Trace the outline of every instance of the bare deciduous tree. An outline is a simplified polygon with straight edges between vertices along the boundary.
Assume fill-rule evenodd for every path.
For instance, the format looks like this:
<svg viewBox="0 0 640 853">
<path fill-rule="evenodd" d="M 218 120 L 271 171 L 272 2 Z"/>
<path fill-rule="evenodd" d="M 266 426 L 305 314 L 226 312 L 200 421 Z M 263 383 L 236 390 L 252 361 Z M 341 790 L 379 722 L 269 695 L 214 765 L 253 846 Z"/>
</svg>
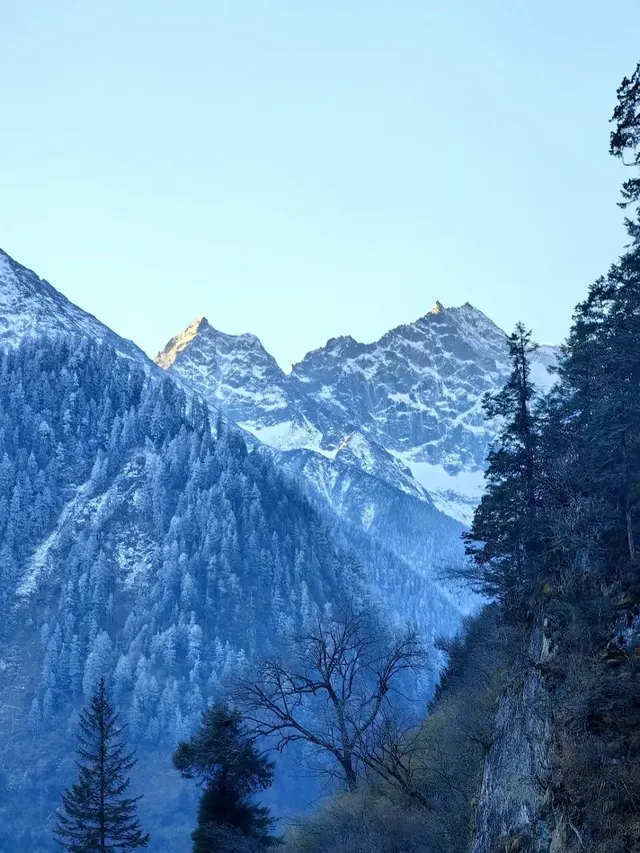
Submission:
<svg viewBox="0 0 640 853">
<path fill-rule="evenodd" d="M 303 742 L 312 753 L 329 759 L 326 772 L 341 778 L 351 790 L 356 788 L 359 775 L 368 770 L 420 800 L 412 787 L 413 775 L 408 728 L 402 729 L 398 722 L 403 675 L 423 669 L 428 661 L 425 650 L 416 632 L 411 629 L 392 639 L 382 639 L 368 613 L 343 615 L 334 621 L 318 618 L 313 628 L 295 637 L 295 651 L 290 662 L 277 657 L 262 659 L 253 677 L 243 677 L 237 684 L 235 698 L 256 736 L 272 737 L 279 752 L 293 742 Z"/>
</svg>

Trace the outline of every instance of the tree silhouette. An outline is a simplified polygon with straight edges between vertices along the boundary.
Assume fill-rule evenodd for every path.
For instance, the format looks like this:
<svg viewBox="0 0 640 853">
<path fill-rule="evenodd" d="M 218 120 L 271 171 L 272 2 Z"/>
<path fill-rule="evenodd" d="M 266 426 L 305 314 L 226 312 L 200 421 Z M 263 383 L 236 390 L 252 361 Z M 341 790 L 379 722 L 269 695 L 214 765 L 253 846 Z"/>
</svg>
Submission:
<svg viewBox="0 0 640 853">
<path fill-rule="evenodd" d="M 149 835 L 142 832 L 136 813 L 138 799 L 124 796 L 130 784 L 129 773 L 136 763 L 133 753 L 128 751 L 122 735 L 123 727 L 118 725 L 117 716 L 108 700 L 104 678 L 100 678 L 96 691 L 88 706 L 80 713 L 77 753 L 78 781 L 62 795 L 63 804 L 58 816 L 54 833 L 57 842 L 70 853 L 105 853 L 110 850 L 123 853 L 148 846 Z"/>
<path fill-rule="evenodd" d="M 271 833 L 274 822 L 268 809 L 253 801 L 252 796 L 270 786 L 273 778 L 273 763 L 259 753 L 244 727 L 240 713 L 219 702 L 204 712 L 201 726 L 191 739 L 180 743 L 173 757 L 174 764 L 184 778 L 198 780 L 203 788 L 198 811 L 198 824 L 192 835 L 194 853 L 235 853 L 248 849 L 255 850 L 273 846 L 279 842 Z"/>
</svg>

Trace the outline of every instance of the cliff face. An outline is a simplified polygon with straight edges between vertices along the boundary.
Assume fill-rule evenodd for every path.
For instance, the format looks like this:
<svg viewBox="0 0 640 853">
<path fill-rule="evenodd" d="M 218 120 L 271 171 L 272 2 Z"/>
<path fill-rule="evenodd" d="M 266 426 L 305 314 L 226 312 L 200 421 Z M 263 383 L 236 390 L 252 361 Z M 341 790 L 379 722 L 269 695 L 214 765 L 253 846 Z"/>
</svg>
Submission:
<svg viewBox="0 0 640 853">
<path fill-rule="evenodd" d="M 478 804 L 476 832 L 471 849 L 472 853 L 574 853 L 574 844 L 563 818 L 554 811 L 551 793 L 551 774 L 550 757 L 552 722 L 550 699 L 540 671 L 549 655 L 549 644 L 542 628 L 535 628 L 532 633 L 525 665 L 508 678 L 497 707 L 492 744 L 486 760 L 482 786 Z"/>
</svg>

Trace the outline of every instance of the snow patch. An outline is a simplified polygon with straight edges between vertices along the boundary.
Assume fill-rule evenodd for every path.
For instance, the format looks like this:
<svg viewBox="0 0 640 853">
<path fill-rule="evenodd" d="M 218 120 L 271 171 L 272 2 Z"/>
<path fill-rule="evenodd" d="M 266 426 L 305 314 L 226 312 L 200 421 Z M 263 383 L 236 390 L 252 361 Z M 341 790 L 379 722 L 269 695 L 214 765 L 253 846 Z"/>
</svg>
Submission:
<svg viewBox="0 0 640 853">
<path fill-rule="evenodd" d="M 443 465 L 413 460 L 410 453 L 396 453 L 395 455 L 409 468 L 414 478 L 431 496 L 436 507 L 441 511 L 466 525 L 470 525 L 474 511 L 482 496 L 485 483 L 483 469 L 463 469 L 454 474 L 446 470 Z"/>
<path fill-rule="evenodd" d="M 325 455 L 330 455 L 330 451 L 324 451 L 320 450 L 321 433 L 309 423 L 301 424 L 291 420 L 287 420 L 271 425 L 265 425 L 249 421 L 239 422 L 239 426 L 249 432 L 260 441 L 278 450 L 307 449 L 321 452 Z"/>
<path fill-rule="evenodd" d="M 368 503 L 363 509 L 361 516 L 361 521 L 364 528 L 368 530 L 371 526 L 374 520 L 376 512 L 376 508 L 374 503 Z"/>
<path fill-rule="evenodd" d="M 25 572 L 16 591 L 17 596 L 21 598 L 27 597 L 35 592 L 38 581 L 42 574 L 49 571 L 52 566 L 51 556 L 61 532 L 67 524 L 74 516 L 78 508 L 84 503 L 90 487 L 90 480 L 77 489 L 76 494 L 65 506 L 62 511 L 56 527 L 34 552 Z"/>
</svg>

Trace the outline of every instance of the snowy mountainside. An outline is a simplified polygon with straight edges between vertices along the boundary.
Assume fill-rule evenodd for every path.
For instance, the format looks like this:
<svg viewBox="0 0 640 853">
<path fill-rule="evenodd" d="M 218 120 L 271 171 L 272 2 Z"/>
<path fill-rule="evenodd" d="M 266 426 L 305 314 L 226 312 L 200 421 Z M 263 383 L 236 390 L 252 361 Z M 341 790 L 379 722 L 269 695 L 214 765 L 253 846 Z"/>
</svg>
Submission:
<svg viewBox="0 0 640 853">
<path fill-rule="evenodd" d="M 480 311 L 467 303 L 459 308 L 446 308 L 438 301 L 432 310 L 414 323 L 395 328 L 372 344 L 359 344 L 351 338 L 332 339 L 324 348 L 309 353 L 291 372 L 306 394 L 326 411 L 357 425 L 367 438 L 383 447 L 410 469 L 413 479 L 430 493 L 436 504 L 446 512 L 462 520 L 469 520 L 469 510 L 480 496 L 484 462 L 488 446 L 493 436 L 490 426 L 484 423 L 481 407 L 482 396 L 503 384 L 507 371 L 505 333 Z M 537 382 L 547 383 L 546 366 L 554 359 L 554 348 L 542 347 L 532 357 Z"/>
<path fill-rule="evenodd" d="M 372 344 L 359 343 L 349 336 L 329 340 L 325 346 L 311 352 L 286 375 L 253 335 L 228 336 L 217 331 L 203 318 L 168 343 L 155 362 L 195 390 L 261 441 L 277 451 L 281 465 L 302 474 L 308 489 L 328 500 L 338 510 L 350 488 L 362 492 L 358 479 L 364 473 L 461 522 L 468 523 L 482 491 L 484 462 L 493 433 L 482 417 L 482 395 L 503 385 L 507 370 L 506 335 L 489 318 L 468 303 L 458 308 L 445 308 L 439 301 L 429 313 L 415 322 L 392 330 Z M 546 369 L 556 358 L 556 349 L 545 345 L 532 355 L 533 378 L 542 388 L 551 381 Z M 379 510 L 371 500 L 367 507 L 361 506 L 355 514 L 368 517 Z M 350 467 L 351 483 L 346 482 L 345 467 Z M 326 485 L 340 482 L 339 492 Z"/>
<path fill-rule="evenodd" d="M 0 850 L 51 850 L 51 816 L 60 794 L 60 780 L 70 773 L 75 714 L 103 672 L 144 763 L 156 775 L 161 769 L 154 756 L 160 746 L 166 763 L 173 743 L 193 731 L 207 699 L 258 650 L 263 653 L 326 606 L 370 597 L 356 557 L 337 547 L 320 515 L 261 452 L 249 452 L 235 429 L 213 434 L 206 407 L 193 402 L 187 409 L 184 393 L 158 371 L 147 373 L 131 360 L 118 357 L 110 347 L 70 335 L 58 335 L 51 341 L 28 336 L 16 347 L 0 350 L 0 677 Z M 164 800 L 181 827 L 185 818 L 176 800 L 182 787 L 169 771 Z M 175 845 L 152 820 L 155 850 L 187 850 L 188 833 Z M 454 609 L 443 600 L 435 631 L 455 623 Z"/>
<path fill-rule="evenodd" d="M 334 515 L 338 529 L 345 527 L 351 531 L 350 544 L 359 553 L 363 552 L 357 541 L 363 537 L 373 541 L 381 556 L 383 548 L 391 583 L 380 587 L 374 570 L 372 586 L 379 590 L 390 609 L 423 625 L 426 612 L 416 612 L 413 600 L 404 596 L 397 583 L 408 574 L 420 579 L 422 587 L 438 589 L 454 603 L 457 616 L 468 612 L 475 604 L 471 597 L 457 593 L 455 597 L 439 579 L 447 565 L 457 563 L 462 557 L 461 534 L 464 528 L 459 522 L 439 511 L 430 500 L 419 499 L 413 494 L 361 470 L 329 459 L 311 451 L 275 451 L 275 460 L 281 468 L 307 486 L 308 494 L 326 505 L 328 518 Z M 363 561 L 366 566 L 373 562 L 370 557 Z"/>
<path fill-rule="evenodd" d="M 346 434 L 347 423 L 337 422 L 335 416 L 324 419 L 312 400 L 305 397 L 264 348 L 258 338 L 252 334 L 228 335 L 214 329 L 204 317 L 200 317 L 168 342 L 164 350 L 156 356 L 155 362 L 185 386 L 196 391 L 213 406 L 223 405 L 226 416 L 268 445 L 283 450 L 303 447 L 332 455 L 333 446 Z"/>
<path fill-rule="evenodd" d="M 118 336 L 98 320 L 72 303 L 45 280 L 40 279 L 35 273 L 20 264 L 0 248 L 0 346 L 16 345 L 25 336 L 71 333 L 87 335 L 93 340 L 110 345 L 121 355 L 138 360 L 149 368 L 150 362 L 146 355 L 133 343 Z"/>
</svg>

